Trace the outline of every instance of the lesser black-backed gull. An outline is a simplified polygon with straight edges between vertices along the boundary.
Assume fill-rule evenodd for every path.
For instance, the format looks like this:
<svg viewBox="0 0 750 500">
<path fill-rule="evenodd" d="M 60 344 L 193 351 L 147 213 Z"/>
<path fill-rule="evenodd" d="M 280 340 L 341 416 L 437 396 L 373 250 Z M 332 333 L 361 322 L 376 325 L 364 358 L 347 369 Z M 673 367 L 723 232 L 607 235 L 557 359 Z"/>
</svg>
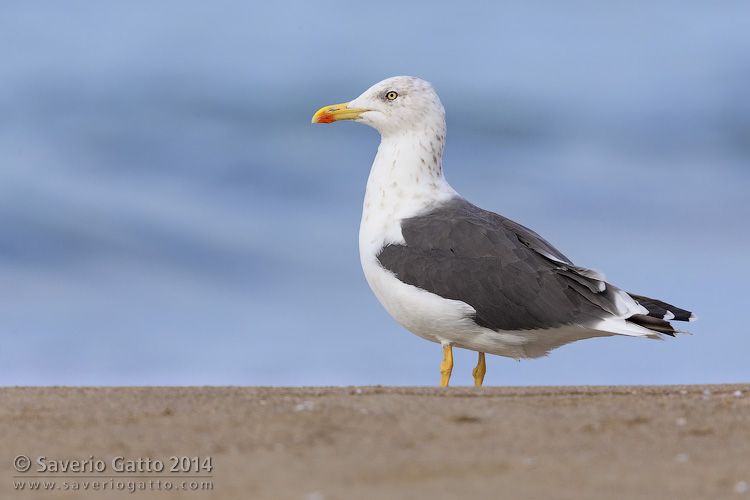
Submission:
<svg viewBox="0 0 750 500">
<path fill-rule="evenodd" d="M 382 305 L 397 321 L 414 334 L 442 345 L 441 385 L 448 385 L 453 365 L 452 346 L 479 352 L 478 366 L 473 370 L 475 385 L 481 385 L 486 371 L 484 352 L 517 359 L 542 357 L 553 349 L 576 340 L 615 335 L 654 338 L 679 332 L 667 320 L 694 321 L 696 315 L 661 301 L 628 293 L 606 282 L 600 272 L 573 265 L 568 258 L 533 231 L 500 215 L 478 208 L 460 196 L 445 180 L 441 166 L 446 136 L 445 110 L 430 82 L 402 75 L 379 82 L 351 102 L 325 107 L 314 114 L 313 123 L 329 123 L 342 120 L 355 120 L 379 130 L 382 138 L 367 183 L 359 236 L 360 258 L 367 281 Z"/>
</svg>

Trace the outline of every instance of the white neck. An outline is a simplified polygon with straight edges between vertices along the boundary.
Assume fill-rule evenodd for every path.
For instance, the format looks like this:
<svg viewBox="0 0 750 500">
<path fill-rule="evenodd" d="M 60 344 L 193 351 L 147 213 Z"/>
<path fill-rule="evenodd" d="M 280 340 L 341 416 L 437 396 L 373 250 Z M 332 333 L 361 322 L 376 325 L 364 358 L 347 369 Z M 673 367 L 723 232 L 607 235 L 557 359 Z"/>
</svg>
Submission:
<svg viewBox="0 0 750 500">
<path fill-rule="evenodd" d="M 442 157 L 445 139 L 445 132 L 419 130 L 419 133 L 414 132 L 383 136 L 369 176 L 365 197 L 360 232 L 360 252 L 372 252 L 388 243 L 403 242 L 399 220 L 423 213 L 440 202 L 458 195 L 444 178 L 442 171 Z"/>
</svg>

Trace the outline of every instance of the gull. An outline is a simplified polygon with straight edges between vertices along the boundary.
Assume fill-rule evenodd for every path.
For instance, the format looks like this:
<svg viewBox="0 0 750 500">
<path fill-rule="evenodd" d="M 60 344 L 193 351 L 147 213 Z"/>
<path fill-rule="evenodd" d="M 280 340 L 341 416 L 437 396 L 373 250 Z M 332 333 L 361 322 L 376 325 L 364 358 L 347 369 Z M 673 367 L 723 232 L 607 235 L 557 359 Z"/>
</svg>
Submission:
<svg viewBox="0 0 750 500">
<path fill-rule="evenodd" d="M 478 352 L 478 362 L 472 373 L 475 387 L 482 385 L 486 371 L 485 353 L 519 359 L 546 356 L 551 350 L 577 340 L 616 335 L 659 339 L 683 331 L 673 328 L 668 320 L 695 321 L 695 314 L 661 301 L 623 291 L 608 282 L 600 272 L 576 265 L 537 233 L 501 215 L 479 208 L 460 196 L 447 182 L 443 173 L 442 160 L 446 137 L 445 110 L 431 83 L 415 77 L 399 76 L 380 81 L 351 102 L 323 107 L 313 115 L 312 123 L 329 123 L 345 120 L 357 121 L 376 129 L 382 138 L 367 181 L 359 235 L 360 261 L 368 283 L 380 303 L 397 322 L 416 335 L 443 346 L 440 386 L 448 386 L 453 367 L 453 346 Z M 581 237 L 596 239 L 596 235 L 581 233 Z"/>
</svg>

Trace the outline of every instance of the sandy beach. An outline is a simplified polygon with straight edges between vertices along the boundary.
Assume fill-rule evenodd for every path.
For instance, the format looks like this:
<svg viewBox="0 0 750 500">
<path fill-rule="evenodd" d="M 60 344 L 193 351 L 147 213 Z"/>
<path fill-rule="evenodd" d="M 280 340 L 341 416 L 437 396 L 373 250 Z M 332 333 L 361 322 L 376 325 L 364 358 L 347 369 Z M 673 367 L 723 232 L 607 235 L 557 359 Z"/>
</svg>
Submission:
<svg viewBox="0 0 750 500">
<path fill-rule="evenodd" d="M 292 388 L 240 387 L 41 387 L 0 389 L 2 498 L 138 498 L 285 499 L 318 500 L 345 499 L 498 498 L 592 499 L 613 498 L 750 498 L 750 384 L 698 386 L 492 387 L 481 388 L 349 387 Z"/>
</svg>

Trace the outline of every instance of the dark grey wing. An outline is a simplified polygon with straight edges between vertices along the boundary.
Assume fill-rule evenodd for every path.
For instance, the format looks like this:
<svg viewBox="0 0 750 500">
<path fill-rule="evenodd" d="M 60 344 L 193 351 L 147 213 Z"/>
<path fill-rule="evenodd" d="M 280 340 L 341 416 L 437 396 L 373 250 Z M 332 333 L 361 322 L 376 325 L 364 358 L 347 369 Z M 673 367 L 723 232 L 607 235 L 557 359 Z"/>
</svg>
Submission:
<svg viewBox="0 0 750 500">
<path fill-rule="evenodd" d="M 536 252 L 549 258 L 572 265 L 572 262 L 558 250 L 535 232 L 528 228 L 511 220 L 491 212 L 487 212 L 485 217 L 496 224 L 500 225 L 514 233 L 520 242 Z M 477 210 L 482 210 L 477 207 L 473 207 Z"/>
<path fill-rule="evenodd" d="M 596 272 L 573 266 L 565 256 L 531 230 L 496 214 L 481 209 L 460 198 L 456 198 L 425 214 L 402 221 L 402 232 L 406 245 L 394 244 L 385 246 L 378 255 L 379 264 L 392 272 L 402 281 L 446 298 L 460 300 L 472 306 L 476 311 L 475 322 L 481 326 L 497 330 L 512 330 L 550 328 L 572 323 L 590 326 L 601 319 L 617 312 L 615 295 L 620 290 L 605 285 Z"/>
</svg>

